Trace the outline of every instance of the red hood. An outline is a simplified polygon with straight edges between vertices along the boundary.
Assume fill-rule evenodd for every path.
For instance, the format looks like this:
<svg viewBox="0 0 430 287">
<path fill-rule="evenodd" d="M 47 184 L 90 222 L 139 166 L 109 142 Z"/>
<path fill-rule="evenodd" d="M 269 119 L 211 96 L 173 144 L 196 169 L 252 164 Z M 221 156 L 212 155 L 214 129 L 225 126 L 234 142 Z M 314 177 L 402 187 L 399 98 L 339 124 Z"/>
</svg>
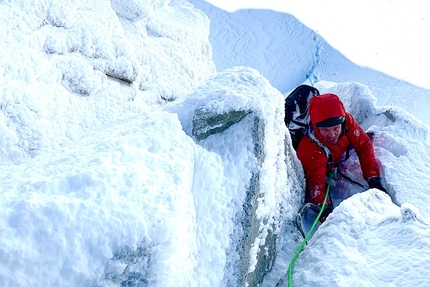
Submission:
<svg viewBox="0 0 430 287">
<path fill-rule="evenodd" d="M 329 94 L 324 94 L 317 96 L 311 98 L 309 106 L 309 111 L 310 119 L 313 124 L 326 120 L 332 117 L 337 117 L 346 116 L 346 112 L 343 104 L 337 95 L 328 93 Z"/>
<path fill-rule="evenodd" d="M 343 104 L 337 95 L 329 93 L 316 96 L 311 98 L 309 106 L 309 113 L 313 128 L 317 136 L 320 138 L 321 136 L 315 124 L 322 121 L 326 120 L 332 117 L 337 117 L 346 116 L 346 112 Z"/>
</svg>

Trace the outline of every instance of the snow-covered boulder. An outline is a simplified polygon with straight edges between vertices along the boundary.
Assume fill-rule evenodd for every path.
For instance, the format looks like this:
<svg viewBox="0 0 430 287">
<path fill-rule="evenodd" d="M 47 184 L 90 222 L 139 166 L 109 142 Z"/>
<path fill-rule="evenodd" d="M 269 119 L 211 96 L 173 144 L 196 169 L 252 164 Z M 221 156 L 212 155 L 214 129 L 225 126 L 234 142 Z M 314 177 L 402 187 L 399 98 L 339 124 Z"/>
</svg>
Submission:
<svg viewBox="0 0 430 287">
<path fill-rule="evenodd" d="M 0 116 L 0 133 L 4 135 L 0 151 L 1 163 L 16 163 L 66 145 L 82 136 L 86 131 L 96 129 L 105 123 L 117 118 L 148 110 L 148 105 L 178 98 L 187 94 L 215 72 L 211 46 L 208 40 L 209 30 L 209 21 L 206 15 L 185 1 L 153 0 L 149 1 L 119 0 L 81 1 L 20 0 L 0 2 L 0 100 L 2 104 Z"/>
<path fill-rule="evenodd" d="M 428 239 L 430 235 L 429 223 L 412 204 L 406 203 L 399 207 L 393 204 L 389 196 L 376 189 L 354 195 L 340 204 L 328 218 L 325 224 L 321 225 L 295 264 L 293 275 L 294 286 L 382 286 L 386 285 L 397 286 L 426 286 L 428 282 L 427 264 L 430 253 L 430 245 Z"/>
<path fill-rule="evenodd" d="M 47 156 L 40 156 L 37 160 L 1 168 L 1 180 L 3 184 L 0 205 L 0 261 L 0 286 L 199 286 L 196 276 L 198 246 L 196 234 L 196 215 L 193 197 L 190 191 L 193 184 L 194 154 L 193 141 L 185 135 L 176 116 L 165 112 L 153 112 L 118 121 L 96 132 L 87 134 L 80 143 L 64 148 L 58 153 Z"/>
<path fill-rule="evenodd" d="M 284 99 L 282 94 L 271 86 L 263 76 L 251 68 L 237 67 L 222 72 L 212 77 L 188 96 L 167 107 L 166 110 L 178 113 L 185 132 L 194 138 L 199 145 L 221 157 L 224 168 L 226 190 L 232 197 L 229 221 L 233 223 L 230 235 L 231 239 L 228 250 L 226 266 L 227 272 L 225 282 L 225 286 L 258 286 L 262 281 L 265 274 L 271 269 L 278 250 L 281 231 L 285 229 L 285 223 L 292 218 L 293 210 L 286 210 L 287 206 L 297 206 L 297 202 L 301 199 L 299 190 L 303 187 L 301 169 L 287 171 L 287 166 L 296 165 L 290 161 L 293 153 L 284 123 Z"/>
</svg>

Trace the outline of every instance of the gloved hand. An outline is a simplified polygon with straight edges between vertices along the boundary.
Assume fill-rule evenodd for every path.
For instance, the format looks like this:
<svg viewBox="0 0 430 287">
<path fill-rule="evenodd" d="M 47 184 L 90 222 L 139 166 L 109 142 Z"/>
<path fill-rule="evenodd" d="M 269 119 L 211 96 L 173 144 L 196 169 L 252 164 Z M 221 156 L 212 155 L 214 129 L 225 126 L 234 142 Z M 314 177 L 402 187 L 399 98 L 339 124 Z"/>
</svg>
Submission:
<svg viewBox="0 0 430 287">
<path fill-rule="evenodd" d="M 382 186 L 381 182 L 381 178 L 376 176 L 368 179 L 369 188 L 375 188 L 380 190 L 388 194 L 387 190 Z"/>
<path fill-rule="evenodd" d="M 331 204 L 327 203 L 326 204 L 319 220 L 322 224 L 325 221 L 328 216 L 333 210 L 333 206 Z M 321 208 L 321 206 L 318 207 Z"/>
</svg>

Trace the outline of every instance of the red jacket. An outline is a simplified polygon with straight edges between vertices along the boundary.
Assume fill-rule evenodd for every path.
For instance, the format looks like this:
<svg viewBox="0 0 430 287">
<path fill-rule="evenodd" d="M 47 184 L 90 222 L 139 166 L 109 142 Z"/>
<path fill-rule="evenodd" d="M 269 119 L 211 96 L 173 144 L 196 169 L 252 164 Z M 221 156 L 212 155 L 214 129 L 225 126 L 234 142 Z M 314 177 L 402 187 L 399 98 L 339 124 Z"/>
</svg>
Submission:
<svg viewBox="0 0 430 287">
<path fill-rule="evenodd" d="M 325 94 L 311 98 L 309 105 L 309 112 L 313 130 L 316 138 L 325 146 L 329 149 L 333 163 L 338 163 L 351 144 L 355 151 L 359 159 L 364 178 L 367 180 L 371 177 L 380 176 L 379 170 L 374 153 L 373 146 L 368 136 L 353 118 L 352 115 L 346 112 L 343 104 L 337 96 L 333 94 Z M 297 155 L 303 166 L 305 174 L 308 197 L 313 204 L 321 204 L 325 198 L 326 188 L 326 184 L 325 177 L 327 172 L 331 170 L 333 166 L 329 165 L 327 156 L 323 149 L 309 136 L 305 136 L 300 142 L 297 151 Z M 338 141 L 335 145 L 329 143 L 323 138 L 315 124 L 332 117 L 341 117 L 346 116 L 343 132 Z"/>
</svg>

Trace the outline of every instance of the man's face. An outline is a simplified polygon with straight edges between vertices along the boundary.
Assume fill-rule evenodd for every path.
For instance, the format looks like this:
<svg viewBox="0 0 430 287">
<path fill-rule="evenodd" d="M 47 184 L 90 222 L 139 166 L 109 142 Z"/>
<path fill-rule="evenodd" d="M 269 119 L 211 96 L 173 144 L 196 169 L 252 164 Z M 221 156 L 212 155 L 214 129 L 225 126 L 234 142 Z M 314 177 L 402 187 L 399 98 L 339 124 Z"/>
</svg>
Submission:
<svg viewBox="0 0 430 287">
<path fill-rule="evenodd" d="M 323 138 L 331 144 L 335 144 L 337 143 L 342 131 L 342 124 L 340 124 L 335 126 L 329 127 L 320 127 L 318 128 Z"/>
</svg>

